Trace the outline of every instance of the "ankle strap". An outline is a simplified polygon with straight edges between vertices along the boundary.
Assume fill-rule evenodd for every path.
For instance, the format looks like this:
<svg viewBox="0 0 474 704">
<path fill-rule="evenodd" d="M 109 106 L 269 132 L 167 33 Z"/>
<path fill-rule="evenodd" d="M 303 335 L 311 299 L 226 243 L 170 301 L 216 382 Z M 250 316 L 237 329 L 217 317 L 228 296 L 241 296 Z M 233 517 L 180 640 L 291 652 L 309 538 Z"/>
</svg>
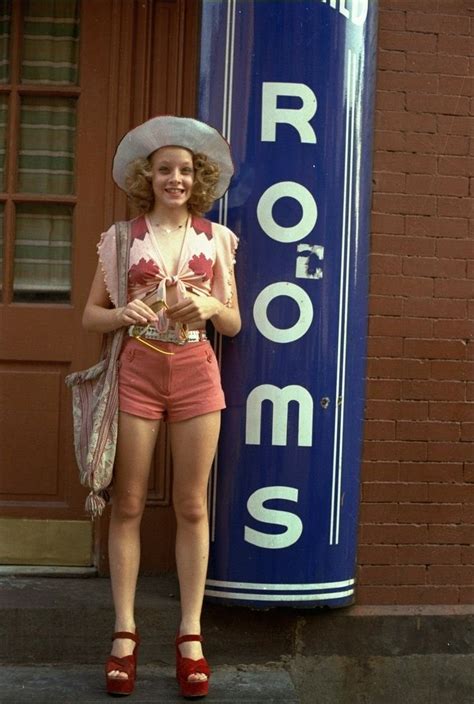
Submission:
<svg viewBox="0 0 474 704">
<path fill-rule="evenodd" d="M 203 638 L 202 635 L 184 635 L 182 636 L 177 636 L 176 640 L 176 644 L 179 645 L 182 643 L 190 641 L 196 641 L 203 642 Z"/>
<path fill-rule="evenodd" d="M 126 632 L 115 632 L 112 637 L 112 641 L 116 639 L 128 639 L 133 640 L 137 645 L 140 641 L 140 639 L 138 633 Z"/>
</svg>

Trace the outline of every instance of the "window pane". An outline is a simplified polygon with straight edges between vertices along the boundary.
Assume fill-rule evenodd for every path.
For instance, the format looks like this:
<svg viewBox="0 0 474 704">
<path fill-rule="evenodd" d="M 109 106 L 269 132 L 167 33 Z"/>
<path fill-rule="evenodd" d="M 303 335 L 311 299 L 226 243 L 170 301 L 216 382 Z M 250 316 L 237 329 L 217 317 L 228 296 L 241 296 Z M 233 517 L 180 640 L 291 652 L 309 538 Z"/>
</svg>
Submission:
<svg viewBox="0 0 474 704">
<path fill-rule="evenodd" d="M 0 83 L 8 83 L 10 76 L 9 49 L 11 8 L 11 0 L 0 0 Z"/>
<path fill-rule="evenodd" d="M 73 209 L 69 206 L 50 204 L 23 204 L 17 206 L 14 272 L 14 302 L 70 302 L 70 292 L 72 215 Z"/>
<path fill-rule="evenodd" d="M 0 191 L 5 190 L 4 181 L 5 156 L 6 154 L 6 136 L 8 116 L 8 97 L 5 95 L 0 95 Z"/>
<path fill-rule="evenodd" d="M 22 83 L 37 83 L 53 85 L 64 85 L 77 84 L 78 80 L 79 20 L 79 2 L 75 0 L 24 0 L 25 9 L 22 57 Z"/>
<path fill-rule="evenodd" d="M 62 195 L 72 194 L 74 190 L 74 157 L 76 116 L 75 112 L 76 104 L 74 99 L 26 97 L 22 100 L 21 113 L 18 188 L 20 192 Z"/>
</svg>

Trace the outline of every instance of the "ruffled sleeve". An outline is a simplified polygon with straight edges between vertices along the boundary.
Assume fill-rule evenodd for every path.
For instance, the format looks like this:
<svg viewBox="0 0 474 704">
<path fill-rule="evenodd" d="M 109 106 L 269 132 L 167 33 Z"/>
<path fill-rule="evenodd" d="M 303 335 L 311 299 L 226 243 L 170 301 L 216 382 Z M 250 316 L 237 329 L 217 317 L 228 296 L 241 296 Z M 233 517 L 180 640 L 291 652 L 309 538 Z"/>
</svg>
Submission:
<svg viewBox="0 0 474 704">
<path fill-rule="evenodd" d="M 212 230 L 216 248 L 216 258 L 211 289 L 211 294 L 229 308 L 232 304 L 233 290 L 232 286 L 233 276 L 232 277 L 235 261 L 235 255 L 238 245 L 238 239 L 234 233 L 226 227 L 220 224 L 212 223 Z"/>
<path fill-rule="evenodd" d="M 97 250 L 100 264 L 103 273 L 105 285 L 110 298 L 114 306 L 118 307 L 118 272 L 117 259 L 116 236 L 115 226 L 111 226 L 107 231 L 103 233 L 97 246 Z"/>
</svg>

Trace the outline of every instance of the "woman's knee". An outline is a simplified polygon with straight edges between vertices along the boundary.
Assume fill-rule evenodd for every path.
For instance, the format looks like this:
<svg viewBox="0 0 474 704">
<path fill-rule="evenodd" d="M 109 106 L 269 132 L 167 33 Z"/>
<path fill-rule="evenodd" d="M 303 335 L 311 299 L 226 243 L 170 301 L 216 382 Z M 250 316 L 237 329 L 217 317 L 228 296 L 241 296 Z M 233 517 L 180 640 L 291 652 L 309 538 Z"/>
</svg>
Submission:
<svg viewBox="0 0 474 704">
<path fill-rule="evenodd" d="M 118 494 L 113 496 L 112 509 L 113 517 L 120 520 L 140 520 L 144 510 L 144 506 L 145 502 L 143 497 L 139 495 L 131 493 L 127 493 L 125 494 Z"/>
<path fill-rule="evenodd" d="M 195 497 L 180 498 L 174 497 L 174 507 L 177 520 L 192 523 L 198 523 L 204 520 L 207 520 L 207 503 L 205 498 Z"/>
</svg>

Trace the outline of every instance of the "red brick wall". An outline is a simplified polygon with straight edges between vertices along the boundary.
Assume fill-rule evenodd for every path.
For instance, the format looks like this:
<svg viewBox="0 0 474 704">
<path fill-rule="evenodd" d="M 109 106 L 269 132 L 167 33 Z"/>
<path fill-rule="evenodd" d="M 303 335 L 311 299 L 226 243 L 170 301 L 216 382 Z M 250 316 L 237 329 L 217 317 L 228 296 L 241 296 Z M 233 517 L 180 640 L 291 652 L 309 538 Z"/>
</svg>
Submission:
<svg viewBox="0 0 474 704">
<path fill-rule="evenodd" d="M 467 341 L 473 336 L 474 248 L 473 206 L 474 184 L 473 112 L 474 108 L 474 0 L 380 0 L 372 222 L 368 377 L 359 547 L 358 604 L 451 604 L 473 602 L 474 566 L 473 552 L 474 532 L 474 409 L 472 403 L 474 392 L 474 346 Z"/>
</svg>

